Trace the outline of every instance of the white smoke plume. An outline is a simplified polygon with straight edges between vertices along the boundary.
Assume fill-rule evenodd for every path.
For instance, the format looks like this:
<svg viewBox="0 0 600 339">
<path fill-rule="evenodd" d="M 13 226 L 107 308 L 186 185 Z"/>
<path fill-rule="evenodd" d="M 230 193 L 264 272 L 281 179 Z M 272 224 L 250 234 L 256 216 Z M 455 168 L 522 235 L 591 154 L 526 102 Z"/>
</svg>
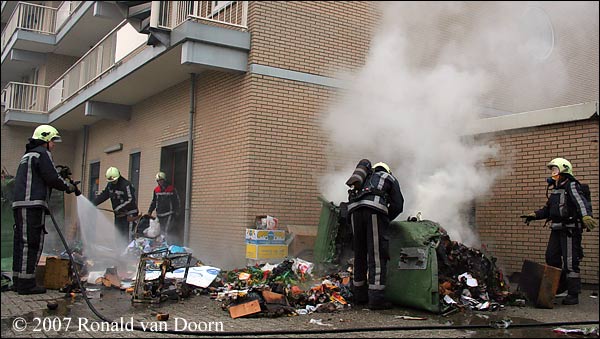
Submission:
<svg viewBox="0 0 600 339">
<path fill-rule="evenodd" d="M 399 180 L 405 200 L 404 211 L 398 219 L 404 219 L 421 211 L 426 219 L 437 221 L 447 230 L 452 238 L 470 246 L 478 246 L 478 237 L 470 226 L 467 213 L 474 200 L 487 192 L 498 174 L 484 168 L 483 162 L 497 153 L 498 149 L 487 144 L 477 143 L 465 136 L 466 127 L 486 113 L 484 107 L 495 103 L 487 96 L 492 89 L 507 85 L 492 82 L 523 72 L 532 53 L 531 49 L 542 49 L 524 38 L 523 25 L 519 26 L 523 11 L 518 3 L 490 5 L 484 12 L 465 2 L 436 3 L 388 2 L 384 4 L 382 24 L 374 37 L 366 64 L 353 78 L 342 100 L 327 112 L 323 125 L 336 158 L 332 163 L 339 165 L 339 159 L 344 159 L 343 166 L 336 168 L 322 180 L 324 198 L 338 203 L 347 199 L 345 183 L 359 159 L 368 158 L 373 163 L 381 161 L 388 163 Z M 565 81 L 559 66 L 553 86 L 559 89 Z M 468 11 L 473 13 L 468 20 L 461 20 Z M 527 76 L 526 81 L 535 81 L 535 76 Z"/>
</svg>

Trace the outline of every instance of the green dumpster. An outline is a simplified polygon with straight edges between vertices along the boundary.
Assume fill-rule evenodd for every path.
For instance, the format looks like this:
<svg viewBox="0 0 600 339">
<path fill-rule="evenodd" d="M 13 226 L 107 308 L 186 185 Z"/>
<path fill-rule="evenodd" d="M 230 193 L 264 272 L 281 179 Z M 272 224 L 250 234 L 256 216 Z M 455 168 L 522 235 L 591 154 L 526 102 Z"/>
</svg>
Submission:
<svg viewBox="0 0 600 339">
<path fill-rule="evenodd" d="M 436 313 L 440 312 L 438 285 L 438 266 L 436 250 L 441 234 L 439 230 L 439 224 L 427 220 L 418 222 L 395 221 L 390 224 L 389 242 L 390 258 L 387 269 L 386 298 L 395 304 L 421 309 Z"/>
<path fill-rule="evenodd" d="M 440 313 L 438 270 L 438 266 L 436 250 L 441 236 L 439 223 L 427 220 L 418 222 L 398 221 L 390 222 L 389 242 L 390 258 L 387 269 L 386 298 L 396 304 L 425 310 L 436 313 Z M 319 263 L 331 263 L 335 261 L 339 251 L 338 244 L 341 240 L 339 219 L 341 208 L 332 203 L 320 198 L 322 205 L 318 231 L 314 249 L 314 262 Z M 349 247 L 348 243 L 342 245 Z"/>
<path fill-rule="evenodd" d="M 7 177 L 3 176 L 1 184 L 1 271 L 12 271 L 13 234 L 13 229 L 14 221 L 12 207 L 14 179 L 11 177 Z"/>
<path fill-rule="evenodd" d="M 322 203 L 322 207 L 317 234 L 314 247 L 314 260 L 318 263 L 331 263 L 335 260 L 336 252 L 336 242 L 339 226 L 338 220 L 339 212 L 339 207 L 334 204 L 325 200 L 321 197 L 318 198 Z"/>
</svg>

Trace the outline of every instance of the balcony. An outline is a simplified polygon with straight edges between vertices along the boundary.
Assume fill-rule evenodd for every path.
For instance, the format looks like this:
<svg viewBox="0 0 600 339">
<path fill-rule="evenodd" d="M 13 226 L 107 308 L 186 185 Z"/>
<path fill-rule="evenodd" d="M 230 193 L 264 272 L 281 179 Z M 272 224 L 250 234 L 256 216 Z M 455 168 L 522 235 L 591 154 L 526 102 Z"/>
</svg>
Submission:
<svg viewBox="0 0 600 339">
<path fill-rule="evenodd" d="M 47 109 L 48 87 L 46 86 L 15 82 L 9 82 L 6 87 L 2 90 L 1 97 L 2 105 L 6 106 L 4 110 L 13 112 L 13 116 L 18 117 L 25 116 L 30 123 L 43 123 L 47 122 Z"/>
<path fill-rule="evenodd" d="M 125 16 L 116 5 L 107 2 L 65 1 L 57 8 L 50 7 L 32 3 L 18 2 L 13 11 L 3 30 L 0 43 L 2 48 L 2 83 L 20 80 L 24 74 L 45 61 L 47 54 L 51 53 L 76 57 L 80 57 L 88 51 L 90 46 L 95 44 L 118 24 Z"/>
<path fill-rule="evenodd" d="M 120 108 L 132 105 L 188 78 L 190 73 L 198 73 L 210 69 L 233 72 L 246 72 L 247 56 L 250 45 L 249 33 L 244 32 L 247 14 L 247 1 L 230 2 L 228 6 L 214 10 L 210 9 L 211 1 L 167 2 L 153 2 L 151 17 L 153 34 L 162 34 L 167 40 L 163 43 L 150 46 L 148 35 L 139 33 L 127 20 L 123 21 L 86 53 L 70 68 L 49 86 L 35 86 L 36 93 L 27 95 L 24 90 L 16 90 L 15 83 L 11 83 L 5 88 L 6 108 L 5 123 L 20 124 L 39 123 L 40 115 L 45 116 L 45 122 L 57 124 L 61 128 L 74 129 L 107 117 L 91 114 L 88 103 L 98 102 Z M 180 14 L 183 8 L 190 10 L 187 15 Z M 31 109 L 34 98 L 40 98 L 35 103 L 35 110 Z"/>
<path fill-rule="evenodd" d="M 3 32 L 2 31 L 0 47 L 3 51 L 16 30 L 20 29 L 21 30 L 34 32 L 42 34 L 54 34 L 56 29 L 56 16 L 58 10 L 59 9 L 30 3 L 19 2 L 16 7 Z"/>
</svg>

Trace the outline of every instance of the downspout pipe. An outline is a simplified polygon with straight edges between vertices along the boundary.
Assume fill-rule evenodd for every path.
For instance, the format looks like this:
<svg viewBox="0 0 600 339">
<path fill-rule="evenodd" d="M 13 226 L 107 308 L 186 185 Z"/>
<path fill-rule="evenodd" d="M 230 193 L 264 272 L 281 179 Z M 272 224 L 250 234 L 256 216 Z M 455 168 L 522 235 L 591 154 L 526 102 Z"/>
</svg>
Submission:
<svg viewBox="0 0 600 339">
<path fill-rule="evenodd" d="M 84 191 L 85 175 L 85 170 L 87 159 L 87 148 L 89 136 L 89 125 L 84 125 L 83 128 L 83 144 L 82 157 L 81 174 L 81 178 L 80 178 L 82 185 L 81 190 Z"/>
<path fill-rule="evenodd" d="M 191 201 L 192 191 L 192 170 L 193 148 L 194 114 L 195 116 L 195 102 L 196 74 L 191 72 L 190 77 L 191 82 L 190 89 L 190 105 L 189 124 L 188 139 L 187 158 L 186 181 L 185 213 L 184 230 L 184 246 L 189 246 L 190 228 Z"/>
</svg>

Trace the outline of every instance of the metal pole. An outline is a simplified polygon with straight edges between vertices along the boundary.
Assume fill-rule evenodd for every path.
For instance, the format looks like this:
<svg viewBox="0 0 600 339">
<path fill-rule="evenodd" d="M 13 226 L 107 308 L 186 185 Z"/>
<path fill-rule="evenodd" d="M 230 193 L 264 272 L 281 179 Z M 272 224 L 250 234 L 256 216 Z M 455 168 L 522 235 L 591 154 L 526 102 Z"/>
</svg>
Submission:
<svg viewBox="0 0 600 339">
<path fill-rule="evenodd" d="M 187 159 L 186 182 L 185 216 L 184 231 L 184 246 L 189 246 L 190 218 L 191 209 L 192 173 L 193 145 L 194 118 L 195 108 L 195 82 L 196 74 L 191 72 L 190 99 L 190 108 L 189 123 L 188 140 Z"/>
</svg>

